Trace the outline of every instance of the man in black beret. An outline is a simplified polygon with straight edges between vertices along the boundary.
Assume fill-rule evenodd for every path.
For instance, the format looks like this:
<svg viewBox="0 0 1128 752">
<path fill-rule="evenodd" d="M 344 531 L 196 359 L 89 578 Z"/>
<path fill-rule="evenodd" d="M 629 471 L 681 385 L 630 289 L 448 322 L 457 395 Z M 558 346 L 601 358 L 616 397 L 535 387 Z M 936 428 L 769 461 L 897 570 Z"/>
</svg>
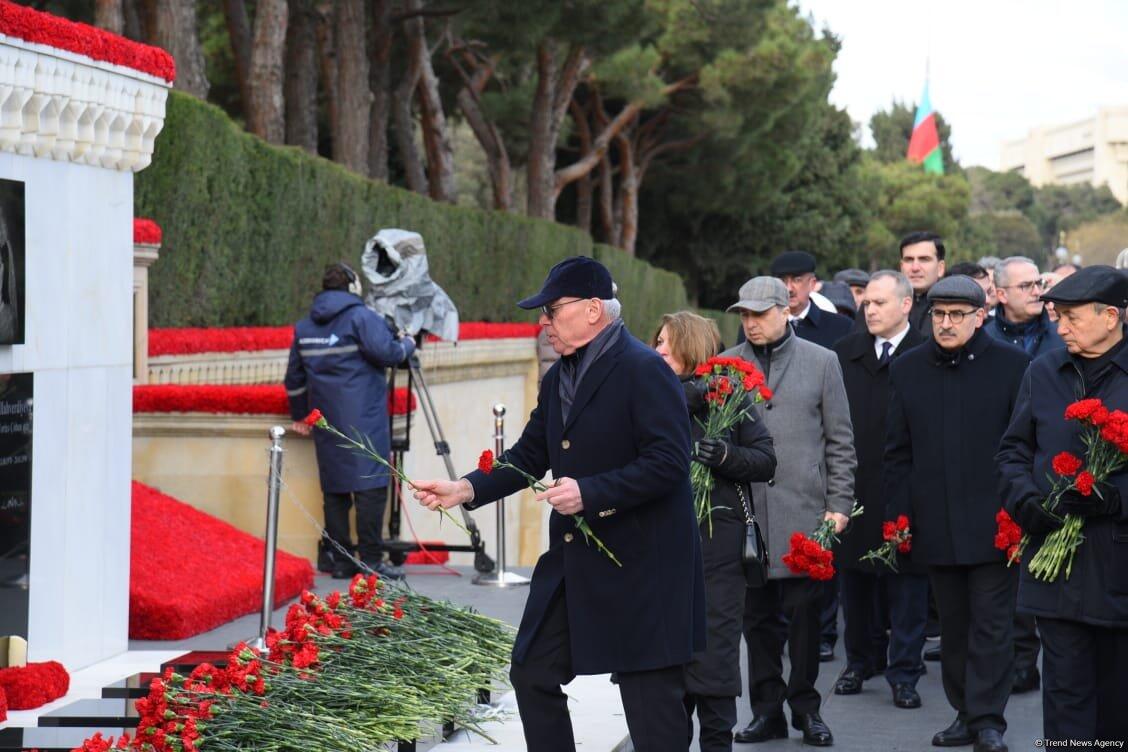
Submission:
<svg viewBox="0 0 1128 752">
<path fill-rule="evenodd" d="M 776 257 L 771 263 L 770 274 L 782 280 L 787 288 L 789 296 L 789 317 L 793 330 L 799 337 L 829 349 L 840 339 L 850 333 L 852 322 L 848 317 L 832 312 L 822 310 L 811 301 L 811 294 L 817 286 L 816 263 L 814 256 L 804 251 L 787 251 Z"/>
<path fill-rule="evenodd" d="M 1122 467 L 1086 496 L 1075 490 L 1066 491 L 1053 513 L 1040 505 L 1050 492 L 1053 457 L 1062 451 L 1085 457 L 1080 421 L 1063 419 L 1066 407 L 1078 399 L 1100 399 L 1107 410 L 1128 410 L 1128 351 L 1122 317 L 1128 302 L 1128 277 L 1110 266 L 1089 266 L 1074 272 L 1041 296 L 1066 347 L 1041 356 L 1032 363 L 1022 383 L 1019 400 L 997 456 L 1007 511 L 1032 538 L 1024 553 L 1018 597 L 1018 610 L 1036 616 L 1043 647 L 1043 714 L 1045 739 L 1052 741 L 1076 740 L 1087 746 L 1096 740 L 1128 740 L 1128 536 L 1128 470 Z M 1082 516 L 1084 539 L 1074 555 L 1071 573 L 1047 582 L 1035 579 L 1026 568 L 1048 534 L 1061 527 L 1064 515 Z"/>
<path fill-rule="evenodd" d="M 551 505 L 548 550 L 538 559 L 514 647 L 511 674 L 528 749 L 540 752 L 574 752 L 575 744 L 564 686 L 578 674 L 616 673 L 633 747 L 640 752 L 685 752 L 688 745 L 684 669 L 694 651 L 704 649 L 705 613 L 701 544 L 689 479 L 690 425 L 680 380 L 656 352 L 632 336 L 619 317 L 608 270 L 592 258 L 573 257 L 552 267 L 540 292 L 517 303 L 523 309 L 541 309 L 540 323 L 561 359 L 543 377 L 537 403 L 519 440 L 500 458 L 539 479 L 551 470 L 555 483 L 536 498 Z M 456 480 L 414 481 L 417 499 L 431 509 L 462 504 L 473 509 L 526 488 L 526 478 L 511 469 L 486 470 Z M 620 567 L 578 530 L 576 518 L 582 518 L 620 563 Z"/>
<path fill-rule="evenodd" d="M 889 521 L 902 513 L 909 518 L 912 535 L 910 562 L 926 566 L 940 616 L 942 645 L 941 672 L 946 697 L 958 714 L 954 722 L 931 739 L 934 746 L 975 745 L 975 752 L 1004 752 L 1005 711 L 1014 672 L 1013 626 L 1017 581 L 1002 552 L 995 548 L 996 516 L 1000 508 L 998 472 L 993 458 L 1011 415 L 1029 359 L 1024 351 L 994 339 L 981 330 L 985 317 L 985 292 L 975 280 L 959 274 L 934 282 L 927 294 L 932 342 L 919 345 L 892 362 L 883 484 Z"/>
</svg>

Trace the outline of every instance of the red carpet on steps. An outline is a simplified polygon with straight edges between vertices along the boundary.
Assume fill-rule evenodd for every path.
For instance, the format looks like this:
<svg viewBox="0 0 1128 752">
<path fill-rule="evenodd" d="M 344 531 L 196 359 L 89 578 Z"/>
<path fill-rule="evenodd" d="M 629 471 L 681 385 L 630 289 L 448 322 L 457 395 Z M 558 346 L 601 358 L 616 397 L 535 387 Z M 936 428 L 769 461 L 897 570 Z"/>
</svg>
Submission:
<svg viewBox="0 0 1128 752">
<path fill-rule="evenodd" d="M 261 540 L 139 482 L 132 482 L 132 509 L 129 635 L 131 639 L 180 640 L 208 630 L 257 610 L 261 607 L 264 545 Z M 278 550 L 276 559 L 275 604 L 279 606 L 313 584 L 313 571 L 310 561 Z"/>
</svg>

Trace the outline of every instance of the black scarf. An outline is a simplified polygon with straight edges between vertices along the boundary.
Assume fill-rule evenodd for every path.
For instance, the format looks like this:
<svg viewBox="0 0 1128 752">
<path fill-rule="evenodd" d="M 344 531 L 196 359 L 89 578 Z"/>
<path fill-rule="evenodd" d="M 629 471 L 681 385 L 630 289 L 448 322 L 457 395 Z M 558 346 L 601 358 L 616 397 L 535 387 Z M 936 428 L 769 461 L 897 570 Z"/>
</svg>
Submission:
<svg viewBox="0 0 1128 752">
<path fill-rule="evenodd" d="M 574 353 L 562 357 L 559 375 L 559 387 L 558 391 L 561 402 L 563 421 L 566 423 L 581 381 L 592 365 L 613 345 L 617 342 L 624 328 L 622 320 L 617 319 L 600 332 L 592 341 L 578 348 Z"/>
<path fill-rule="evenodd" d="M 764 375 L 765 383 L 766 383 L 770 373 L 770 363 L 772 353 L 787 341 L 792 335 L 792 328 L 789 324 L 785 329 L 782 336 L 774 342 L 759 346 L 749 343 Z"/>
</svg>

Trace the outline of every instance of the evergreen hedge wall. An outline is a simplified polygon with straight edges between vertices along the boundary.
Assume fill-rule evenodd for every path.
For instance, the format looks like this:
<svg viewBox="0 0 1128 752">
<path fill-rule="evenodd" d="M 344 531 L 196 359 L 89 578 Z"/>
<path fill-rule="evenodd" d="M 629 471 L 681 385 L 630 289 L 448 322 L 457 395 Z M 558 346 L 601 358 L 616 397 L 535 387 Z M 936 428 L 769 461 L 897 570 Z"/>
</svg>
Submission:
<svg viewBox="0 0 1128 752">
<path fill-rule="evenodd" d="M 640 337 L 648 337 L 660 314 L 688 306 L 681 278 L 609 247 L 594 244 L 588 235 L 574 228 L 510 214 L 481 211 L 437 203 L 419 195 L 362 178 L 333 163 L 295 148 L 272 146 L 242 130 L 219 109 L 174 90 L 169 95 L 165 127 L 158 139 L 152 165 L 137 175 L 135 183 L 135 214 L 156 220 L 163 230 L 162 255 L 150 271 L 150 324 L 155 327 L 184 326 L 280 325 L 298 320 L 319 288 L 323 266 L 338 259 L 357 265 L 365 241 L 380 228 L 397 227 L 420 231 L 427 246 L 432 278 L 450 294 L 464 320 L 511 321 L 532 318 L 513 303 L 538 288 L 549 266 L 570 255 L 593 255 L 608 266 L 618 284 L 628 326 Z M 736 317 L 721 316 L 730 342 Z"/>
</svg>

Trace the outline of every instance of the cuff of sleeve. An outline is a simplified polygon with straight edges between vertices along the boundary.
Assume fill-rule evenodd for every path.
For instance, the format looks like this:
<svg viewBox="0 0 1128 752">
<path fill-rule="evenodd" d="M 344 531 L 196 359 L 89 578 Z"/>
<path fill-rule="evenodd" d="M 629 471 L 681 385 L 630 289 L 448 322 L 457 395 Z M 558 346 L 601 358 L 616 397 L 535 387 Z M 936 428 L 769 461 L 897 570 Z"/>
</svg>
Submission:
<svg viewBox="0 0 1128 752">
<path fill-rule="evenodd" d="M 470 488 L 472 496 L 470 500 L 460 505 L 464 508 L 471 511 L 477 509 L 479 505 L 475 503 L 477 496 L 477 490 L 474 485 L 472 477 L 468 476 L 464 476 L 459 480 L 466 480 Z"/>
</svg>

